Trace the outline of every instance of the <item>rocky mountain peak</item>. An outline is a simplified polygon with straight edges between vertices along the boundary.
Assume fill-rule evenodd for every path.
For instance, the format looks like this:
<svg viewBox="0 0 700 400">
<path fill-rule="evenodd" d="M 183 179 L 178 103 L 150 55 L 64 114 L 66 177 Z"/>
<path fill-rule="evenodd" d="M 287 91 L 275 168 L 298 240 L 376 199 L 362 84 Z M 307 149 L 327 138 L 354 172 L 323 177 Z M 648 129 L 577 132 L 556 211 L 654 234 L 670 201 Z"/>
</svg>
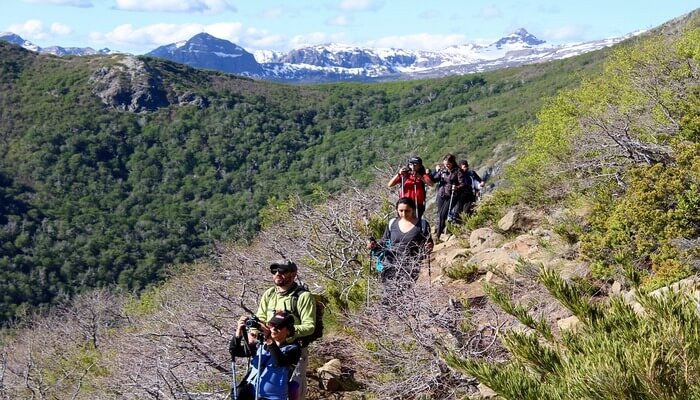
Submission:
<svg viewBox="0 0 700 400">
<path fill-rule="evenodd" d="M 504 46 L 511 45 L 520 45 L 525 47 L 529 47 L 536 46 L 546 43 L 544 40 L 539 39 L 533 35 L 523 28 L 519 28 L 511 34 L 500 39 L 492 45 L 499 49 L 500 49 Z"/>
<path fill-rule="evenodd" d="M 241 47 L 229 41 L 217 38 L 203 31 L 184 42 L 179 42 L 161 46 L 145 55 L 149 56 L 158 57 L 201 68 L 246 75 L 262 75 L 262 68 L 253 55 Z"/>
</svg>

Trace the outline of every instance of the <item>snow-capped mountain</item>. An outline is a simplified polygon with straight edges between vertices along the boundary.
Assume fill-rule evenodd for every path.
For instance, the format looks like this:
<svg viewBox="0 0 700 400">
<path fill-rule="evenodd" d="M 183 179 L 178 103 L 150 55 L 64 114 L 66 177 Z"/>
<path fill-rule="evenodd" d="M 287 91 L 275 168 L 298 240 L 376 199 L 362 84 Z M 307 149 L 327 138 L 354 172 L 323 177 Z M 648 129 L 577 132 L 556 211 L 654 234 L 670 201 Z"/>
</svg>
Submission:
<svg viewBox="0 0 700 400">
<path fill-rule="evenodd" d="M 491 45 L 499 49 L 508 46 L 513 47 L 513 46 L 517 47 L 530 48 L 540 45 L 545 44 L 545 41 L 537 38 L 533 35 L 526 31 L 525 29 L 521 28 L 509 35 L 500 39 L 496 42 Z"/>
<path fill-rule="evenodd" d="M 353 80 L 363 81 L 374 80 L 390 80 L 434 77 L 477 72 L 565 58 L 613 45 L 626 37 L 555 46 L 547 44 L 544 40 L 539 39 L 524 29 L 520 29 L 486 46 L 467 44 L 449 47 L 439 51 L 411 50 L 388 48 L 364 48 L 333 43 L 324 45 L 311 46 L 293 50 L 285 54 L 272 52 L 256 52 L 255 55 L 266 73 L 259 78 L 273 80 L 298 82 L 302 81 Z"/>
<path fill-rule="evenodd" d="M 263 74 L 263 70 L 252 54 L 241 47 L 225 40 L 214 37 L 206 33 L 200 33 L 185 41 L 161 46 L 145 55 L 162 58 L 199 68 L 210 69 L 225 72 L 243 74 L 251 76 L 259 76 Z"/>
<path fill-rule="evenodd" d="M 284 53 L 267 50 L 250 53 L 234 43 L 201 32 L 188 40 L 159 47 L 145 55 L 167 59 L 195 67 L 222 71 L 264 80 L 299 83 L 308 82 L 361 81 L 396 80 L 435 77 L 470 73 L 566 58 L 612 45 L 628 37 L 642 32 L 636 32 L 624 37 L 554 46 L 547 43 L 522 28 L 486 46 L 467 44 L 449 47 L 439 51 L 411 50 L 388 48 L 365 48 L 334 43 L 300 48 Z M 110 52 L 107 48 L 96 52 L 90 48 L 82 49 L 83 53 L 55 46 L 42 49 L 13 34 L 0 34 L 0 40 L 6 40 L 32 50 L 60 55 L 73 54 L 81 55 Z"/>
<path fill-rule="evenodd" d="M 100 54 L 113 54 L 111 50 L 106 48 L 98 50 L 95 50 L 90 47 L 70 47 L 52 46 L 43 48 L 32 43 L 11 32 L 2 32 L 0 35 L 0 40 L 12 43 L 20 46 L 28 50 L 44 54 L 50 54 L 58 56 L 66 56 L 70 55 L 77 56 L 82 56 Z"/>
<path fill-rule="evenodd" d="M 32 51 L 39 52 L 40 47 L 34 44 L 33 43 L 22 38 L 20 36 L 10 32 L 0 32 L 0 40 L 2 40 L 13 44 L 18 45 L 28 50 Z"/>
</svg>

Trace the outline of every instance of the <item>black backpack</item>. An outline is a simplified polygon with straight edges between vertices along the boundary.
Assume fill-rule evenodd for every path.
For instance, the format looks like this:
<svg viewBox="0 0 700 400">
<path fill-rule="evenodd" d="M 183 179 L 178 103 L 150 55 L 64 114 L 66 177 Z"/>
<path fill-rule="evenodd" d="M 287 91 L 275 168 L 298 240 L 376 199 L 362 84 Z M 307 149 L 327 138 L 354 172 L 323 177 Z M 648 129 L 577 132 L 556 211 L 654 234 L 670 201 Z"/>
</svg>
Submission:
<svg viewBox="0 0 700 400">
<path fill-rule="evenodd" d="M 295 290 L 291 294 L 292 299 L 291 304 L 291 312 L 299 317 L 297 304 L 299 296 L 304 292 L 309 291 L 316 305 L 315 324 L 315 328 L 312 334 L 299 338 L 298 340 L 301 347 L 307 347 L 310 343 L 323 336 L 323 317 L 325 309 L 326 300 L 322 294 L 310 292 L 309 290 L 305 285 L 298 284 Z"/>
</svg>

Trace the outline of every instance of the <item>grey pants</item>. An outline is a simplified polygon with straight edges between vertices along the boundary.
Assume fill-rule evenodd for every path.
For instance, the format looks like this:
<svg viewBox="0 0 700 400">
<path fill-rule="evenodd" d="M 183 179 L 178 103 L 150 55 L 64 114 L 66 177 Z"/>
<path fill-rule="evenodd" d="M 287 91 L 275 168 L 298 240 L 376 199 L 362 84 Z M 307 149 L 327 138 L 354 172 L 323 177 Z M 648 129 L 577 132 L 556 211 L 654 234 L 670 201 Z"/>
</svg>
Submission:
<svg viewBox="0 0 700 400">
<path fill-rule="evenodd" d="M 306 398 L 307 387 L 306 382 L 306 373 L 308 361 L 308 347 L 301 348 L 301 356 L 292 375 L 291 381 L 298 383 L 299 390 L 298 395 L 296 398 L 298 400 L 305 400 Z"/>
</svg>

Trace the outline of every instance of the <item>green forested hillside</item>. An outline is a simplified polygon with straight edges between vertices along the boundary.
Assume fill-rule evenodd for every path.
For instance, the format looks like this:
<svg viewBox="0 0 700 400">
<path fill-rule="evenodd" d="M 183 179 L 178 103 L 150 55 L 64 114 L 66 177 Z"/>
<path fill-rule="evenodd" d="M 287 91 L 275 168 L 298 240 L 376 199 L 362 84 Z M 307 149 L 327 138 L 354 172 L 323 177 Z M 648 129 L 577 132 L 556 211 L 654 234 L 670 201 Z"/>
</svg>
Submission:
<svg viewBox="0 0 700 400">
<path fill-rule="evenodd" d="M 119 56 L 59 58 L 34 54 L 0 42 L 0 318 L 3 322 L 29 307 L 56 302 L 86 288 L 116 284 L 137 289 L 163 278 L 171 264 L 191 261 L 207 254 L 208 247 L 214 240 L 245 240 L 259 228 L 259 212 L 270 203 L 294 193 L 309 195 L 317 185 L 329 191 L 341 190 L 350 177 L 365 182 L 372 178 L 373 165 L 395 164 L 409 152 L 419 152 L 428 165 L 450 150 L 479 165 L 497 144 L 506 142 L 512 154 L 514 130 L 532 120 L 543 99 L 595 72 L 607 52 L 597 52 L 553 63 L 442 79 L 391 83 L 290 86 L 258 82 L 147 58 L 132 59 Z M 127 111 L 139 98 L 144 102 Z"/>
</svg>

